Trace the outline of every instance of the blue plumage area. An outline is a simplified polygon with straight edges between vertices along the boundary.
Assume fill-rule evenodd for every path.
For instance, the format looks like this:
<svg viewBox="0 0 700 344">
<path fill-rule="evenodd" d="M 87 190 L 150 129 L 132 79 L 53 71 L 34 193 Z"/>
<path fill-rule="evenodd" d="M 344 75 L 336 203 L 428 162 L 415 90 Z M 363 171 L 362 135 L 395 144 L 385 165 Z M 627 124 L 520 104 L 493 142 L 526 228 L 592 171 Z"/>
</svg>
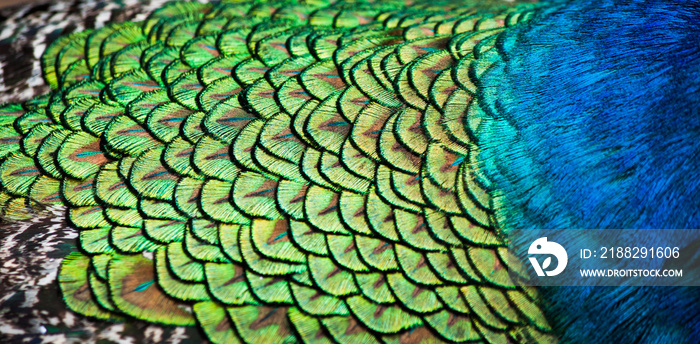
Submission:
<svg viewBox="0 0 700 344">
<path fill-rule="evenodd" d="M 700 227 L 700 27 L 700 1 L 673 0 L 660 2 L 607 0 L 568 3 L 542 13 L 530 23 L 501 37 L 499 46 L 503 61 L 491 68 L 482 79 L 483 93 L 479 96 L 488 116 L 474 132 L 480 147 L 479 157 L 492 184 L 497 219 L 500 227 L 510 230 L 533 228 L 656 228 L 680 229 Z M 699 288 L 542 288 L 547 304 L 547 311 L 566 342 L 700 342 Z M 640 246 L 670 235 L 670 231 L 648 231 L 636 238 Z M 689 243 L 699 239 L 676 231 L 674 235 Z M 516 245 L 530 244 L 526 233 Z M 576 238 L 580 240 L 602 240 L 598 238 Z"/>
<path fill-rule="evenodd" d="M 671 343 L 697 343 L 700 339 L 700 328 L 698 323 L 699 315 L 700 293 L 697 287 L 538 287 L 545 301 L 543 309 L 547 317 L 560 336 L 560 343 L 656 343 L 660 344 Z"/>
<path fill-rule="evenodd" d="M 653 3 L 638 1 L 598 1 L 591 3 L 566 5 L 503 37 L 500 42 L 505 62 L 490 70 L 482 81 L 485 91 L 482 95 L 495 121 L 478 133 L 483 157 L 488 163 L 490 176 L 501 192 L 505 209 L 500 215 L 503 227 L 524 227 L 565 228 L 569 227 L 622 228 L 686 228 L 700 225 L 699 181 L 700 121 L 697 110 L 700 103 L 700 1 L 677 1 Z"/>
</svg>

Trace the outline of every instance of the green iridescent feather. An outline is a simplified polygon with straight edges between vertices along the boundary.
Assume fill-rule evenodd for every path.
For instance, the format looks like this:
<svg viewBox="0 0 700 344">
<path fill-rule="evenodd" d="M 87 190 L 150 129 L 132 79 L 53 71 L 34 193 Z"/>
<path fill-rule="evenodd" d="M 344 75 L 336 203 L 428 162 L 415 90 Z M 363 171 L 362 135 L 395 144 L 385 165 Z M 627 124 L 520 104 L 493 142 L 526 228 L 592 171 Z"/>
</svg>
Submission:
<svg viewBox="0 0 700 344">
<path fill-rule="evenodd" d="M 0 200 L 6 213 L 27 202 L 65 204 L 71 223 L 80 229 L 80 251 L 65 258 L 58 278 L 67 304 L 74 311 L 89 316 L 119 320 L 130 317 L 157 323 L 199 326 L 212 342 L 366 342 L 429 343 L 447 341 L 524 342 L 556 341 L 539 308 L 537 293 L 508 279 L 505 245 L 494 225 L 488 190 L 469 161 L 478 147 L 465 122 L 478 122 L 481 109 L 475 94 L 479 73 L 500 58 L 491 50 L 499 34 L 526 19 L 536 3 L 508 4 L 498 1 L 335 2 L 321 0 L 274 2 L 245 1 L 215 4 L 172 3 L 152 13 L 144 22 L 119 24 L 58 39 L 42 57 L 45 78 L 53 90 L 48 102 L 0 107 Z"/>
</svg>

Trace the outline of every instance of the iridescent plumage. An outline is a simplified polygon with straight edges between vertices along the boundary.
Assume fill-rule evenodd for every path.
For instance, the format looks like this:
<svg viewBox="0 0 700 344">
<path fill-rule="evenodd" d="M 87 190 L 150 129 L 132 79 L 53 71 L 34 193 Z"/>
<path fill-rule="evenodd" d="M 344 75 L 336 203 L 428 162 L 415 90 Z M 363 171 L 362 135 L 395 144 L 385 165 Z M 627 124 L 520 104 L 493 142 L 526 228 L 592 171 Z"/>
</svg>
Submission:
<svg viewBox="0 0 700 344">
<path fill-rule="evenodd" d="M 64 258 L 58 278 L 65 301 L 72 310 L 91 317 L 121 321 L 131 318 L 169 325 L 198 325 L 212 342 L 368 342 L 427 343 L 435 341 L 554 342 L 559 336 L 536 288 L 519 285 L 510 278 L 522 267 L 508 255 L 507 226 L 526 227 L 534 223 L 511 220 L 519 200 L 501 174 L 512 177 L 507 144 L 493 148 L 504 135 L 491 126 L 509 115 L 499 115 L 506 100 L 520 101 L 507 86 L 495 93 L 499 68 L 513 61 L 511 38 L 562 5 L 493 1 L 432 1 L 332 2 L 320 1 L 294 2 L 173 3 L 156 10 L 144 22 L 127 22 L 61 37 L 42 55 L 42 68 L 52 92 L 21 105 L 6 105 L 0 109 L 0 199 L 5 219 L 20 219 L 38 205 L 64 205 L 70 225 L 80 229 L 80 249 Z"/>
</svg>

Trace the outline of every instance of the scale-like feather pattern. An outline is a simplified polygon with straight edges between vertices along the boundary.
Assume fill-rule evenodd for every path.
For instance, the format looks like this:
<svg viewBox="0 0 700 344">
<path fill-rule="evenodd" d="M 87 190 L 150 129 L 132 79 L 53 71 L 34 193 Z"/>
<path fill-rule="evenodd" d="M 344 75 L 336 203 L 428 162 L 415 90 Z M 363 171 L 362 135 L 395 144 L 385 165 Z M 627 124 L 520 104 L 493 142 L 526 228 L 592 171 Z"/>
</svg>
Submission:
<svg viewBox="0 0 700 344">
<path fill-rule="evenodd" d="M 199 324 L 212 342 L 393 342 L 397 343 L 555 341 L 533 290 L 509 279 L 506 246 L 494 224 L 489 193 L 471 159 L 478 145 L 470 131 L 482 115 L 475 93 L 481 72 L 500 58 L 493 48 L 499 34 L 527 19 L 525 13 L 538 5 L 464 1 L 318 2 L 173 3 L 153 12 L 144 23 L 123 23 L 57 40 L 42 58 L 46 80 L 55 89 L 46 102 L 0 108 L 0 177 L 5 205 L 16 200 L 66 204 L 71 223 L 81 229 L 80 252 L 65 259 L 59 279 L 68 306 L 79 313 L 100 318 L 133 317 L 153 322 L 182 325 Z"/>
</svg>

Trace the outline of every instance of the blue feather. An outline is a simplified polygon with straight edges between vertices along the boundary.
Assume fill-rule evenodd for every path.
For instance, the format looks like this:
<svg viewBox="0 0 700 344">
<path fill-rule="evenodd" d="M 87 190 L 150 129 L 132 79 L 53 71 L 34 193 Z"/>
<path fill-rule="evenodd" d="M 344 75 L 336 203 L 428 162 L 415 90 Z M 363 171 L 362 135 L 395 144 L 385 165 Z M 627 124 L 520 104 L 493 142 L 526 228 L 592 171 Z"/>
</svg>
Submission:
<svg viewBox="0 0 700 344">
<path fill-rule="evenodd" d="M 675 0 L 660 2 L 604 0 L 563 4 L 545 12 L 529 24 L 502 37 L 498 44 L 505 61 L 489 70 L 482 81 L 481 102 L 487 105 L 488 120 L 475 132 L 481 146 L 479 156 L 496 193 L 497 220 L 502 228 L 511 228 L 511 235 L 519 228 L 662 228 L 679 229 L 700 227 L 700 113 L 700 1 Z M 634 342 L 657 343 L 700 341 L 699 288 L 628 287 L 608 288 L 548 288 L 541 289 L 545 299 L 545 310 L 565 342 Z M 698 240 L 689 232 L 647 231 L 629 241 L 642 245 L 673 236 L 689 243 Z M 528 244 L 537 238 L 528 237 L 528 231 L 519 231 L 515 246 Z M 600 241 L 606 238 L 580 237 L 571 240 Z"/>
</svg>

